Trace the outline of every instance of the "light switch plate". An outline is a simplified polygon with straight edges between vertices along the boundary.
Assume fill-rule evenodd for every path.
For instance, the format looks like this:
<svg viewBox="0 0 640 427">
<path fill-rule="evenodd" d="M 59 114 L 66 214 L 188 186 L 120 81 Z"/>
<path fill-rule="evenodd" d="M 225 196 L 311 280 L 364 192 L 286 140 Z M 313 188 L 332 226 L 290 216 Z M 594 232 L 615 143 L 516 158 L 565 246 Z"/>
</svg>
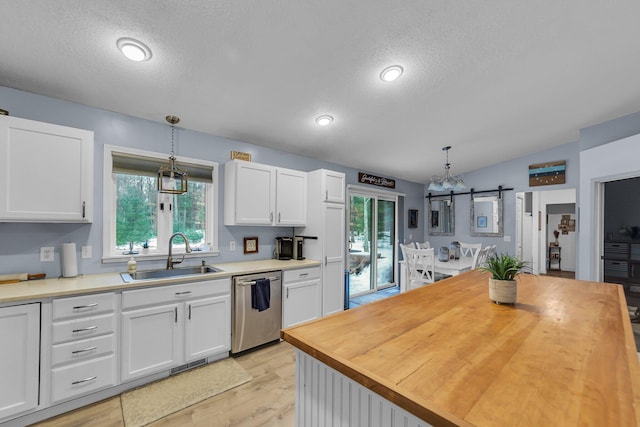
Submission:
<svg viewBox="0 0 640 427">
<path fill-rule="evenodd" d="M 81 255 L 83 259 L 87 259 L 92 258 L 92 246 L 82 246 L 82 255 Z"/>
<path fill-rule="evenodd" d="M 507 235 L 504 236 L 504 241 L 507 242 L 511 242 L 511 236 Z"/>
<path fill-rule="evenodd" d="M 54 247 L 41 247 L 40 250 L 40 261 L 43 262 L 53 262 L 54 260 Z"/>
<path fill-rule="evenodd" d="M 234 241 L 230 241 L 229 245 L 229 249 L 230 251 L 234 251 L 236 248 L 236 242 Z"/>
</svg>

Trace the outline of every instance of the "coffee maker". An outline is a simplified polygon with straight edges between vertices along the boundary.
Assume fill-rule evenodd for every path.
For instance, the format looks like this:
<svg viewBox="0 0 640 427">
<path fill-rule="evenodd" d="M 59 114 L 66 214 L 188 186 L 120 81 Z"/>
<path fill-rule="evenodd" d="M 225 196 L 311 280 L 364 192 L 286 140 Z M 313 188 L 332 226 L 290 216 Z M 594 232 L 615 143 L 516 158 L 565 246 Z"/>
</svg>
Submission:
<svg viewBox="0 0 640 427">
<path fill-rule="evenodd" d="M 305 259 L 303 255 L 303 247 L 304 237 L 302 236 L 294 236 L 293 241 L 293 259 L 298 260 L 303 260 Z"/>
<path fill-rule="evenodd" d="M 294 252 L 293 238 L 289 237 L 276 237 L 275 258 L 279 260 L 290 260 L 294 257 L 293 250 Z"/>
</svg>

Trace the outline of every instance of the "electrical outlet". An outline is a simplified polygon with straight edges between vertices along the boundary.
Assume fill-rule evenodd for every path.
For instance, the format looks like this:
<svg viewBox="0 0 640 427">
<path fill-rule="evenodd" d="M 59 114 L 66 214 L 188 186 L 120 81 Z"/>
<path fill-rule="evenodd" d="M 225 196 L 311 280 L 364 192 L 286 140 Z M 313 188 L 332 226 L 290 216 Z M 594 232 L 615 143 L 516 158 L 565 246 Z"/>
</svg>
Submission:
<svg viewBox="0 0 640 427">
<path fill-rule="evenodd" d="M 409 234 L 409 240 L 413 241 L 411 240 L 413 240 L 412 234 Z"/>
<path fill-rule="evenodd" d="M 507 242 L 511 242 L 511 236 L 507 235 L 504 236 L 504 241 Z"/>
<path fill-rule="evenodd" d="M 230 251 L 235 251 L 236 249 L 236 242 L 234 241 L 230 241 L 229 246 Z"/>
<path fill-rule="evenodd" d="M 82 255 L 81 255 L 83 259 L 87 259 L 92 258 L 92 247 L 90 246 L 82 246 Z"/>
<path fill-rule="evenodd" d="M 40 250 L 40 261 L 43 262 L 53 262 L 54 260 L 54 247 L 41 247 Z"/>
</svg>

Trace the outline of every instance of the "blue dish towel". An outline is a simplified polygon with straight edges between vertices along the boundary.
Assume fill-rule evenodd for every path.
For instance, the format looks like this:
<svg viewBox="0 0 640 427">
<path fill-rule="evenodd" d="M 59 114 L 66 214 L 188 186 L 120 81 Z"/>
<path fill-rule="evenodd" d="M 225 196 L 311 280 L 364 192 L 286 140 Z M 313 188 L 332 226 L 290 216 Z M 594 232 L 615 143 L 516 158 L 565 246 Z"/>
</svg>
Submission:
<svg viewBox="0 0 640 427">
<path fill-rule="evenodd" d="M 251 292 L 252 308 L 262 311 L 267 310 L 270 306 L 270 280 L 266 278 L 257 279 L 255 284 L 251 285 Z"/>
</svg>

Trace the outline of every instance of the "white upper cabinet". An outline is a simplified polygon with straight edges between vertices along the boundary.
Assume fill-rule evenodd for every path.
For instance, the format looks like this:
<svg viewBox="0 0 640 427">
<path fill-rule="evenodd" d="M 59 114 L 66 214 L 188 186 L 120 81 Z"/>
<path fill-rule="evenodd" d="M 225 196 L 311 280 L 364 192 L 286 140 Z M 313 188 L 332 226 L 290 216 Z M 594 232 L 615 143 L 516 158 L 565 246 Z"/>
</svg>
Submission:
<svg viewBox="0 0 640 427">
<path fill-rule="evenodd" d="M 310 173 L 311 181 L 310 189 L 313 191 L 312 197 L 317 198 L 325 202 L 345 204 L 345 175 L 344 173 L 323 169 L 319 169 Z M 320 194 L 317 193 L 319 190 Z"/>
<path fill-rule="evenodd" d="M 92 222 L 93 206 L 93 132 L 89 131 L 7 116 L 0 116 L 0 222 Z"/>
<path fill-rule="evenodd" d="M 306 172 L 297 171 L 237 160 L 233 160 L 225 164 L 225 186 L 224 199 L 225 225 L 300 226 L 306 224 L 306 212 L 307 176 Z"/>
<path fill-rule="evenodd" d="M 302 226 L 306 224 L 307 212 L 307 173 L 294 170 L 278 168 L 276 179 L 276 210 L 275 225 L 284 226 Z"/>
</svg>

